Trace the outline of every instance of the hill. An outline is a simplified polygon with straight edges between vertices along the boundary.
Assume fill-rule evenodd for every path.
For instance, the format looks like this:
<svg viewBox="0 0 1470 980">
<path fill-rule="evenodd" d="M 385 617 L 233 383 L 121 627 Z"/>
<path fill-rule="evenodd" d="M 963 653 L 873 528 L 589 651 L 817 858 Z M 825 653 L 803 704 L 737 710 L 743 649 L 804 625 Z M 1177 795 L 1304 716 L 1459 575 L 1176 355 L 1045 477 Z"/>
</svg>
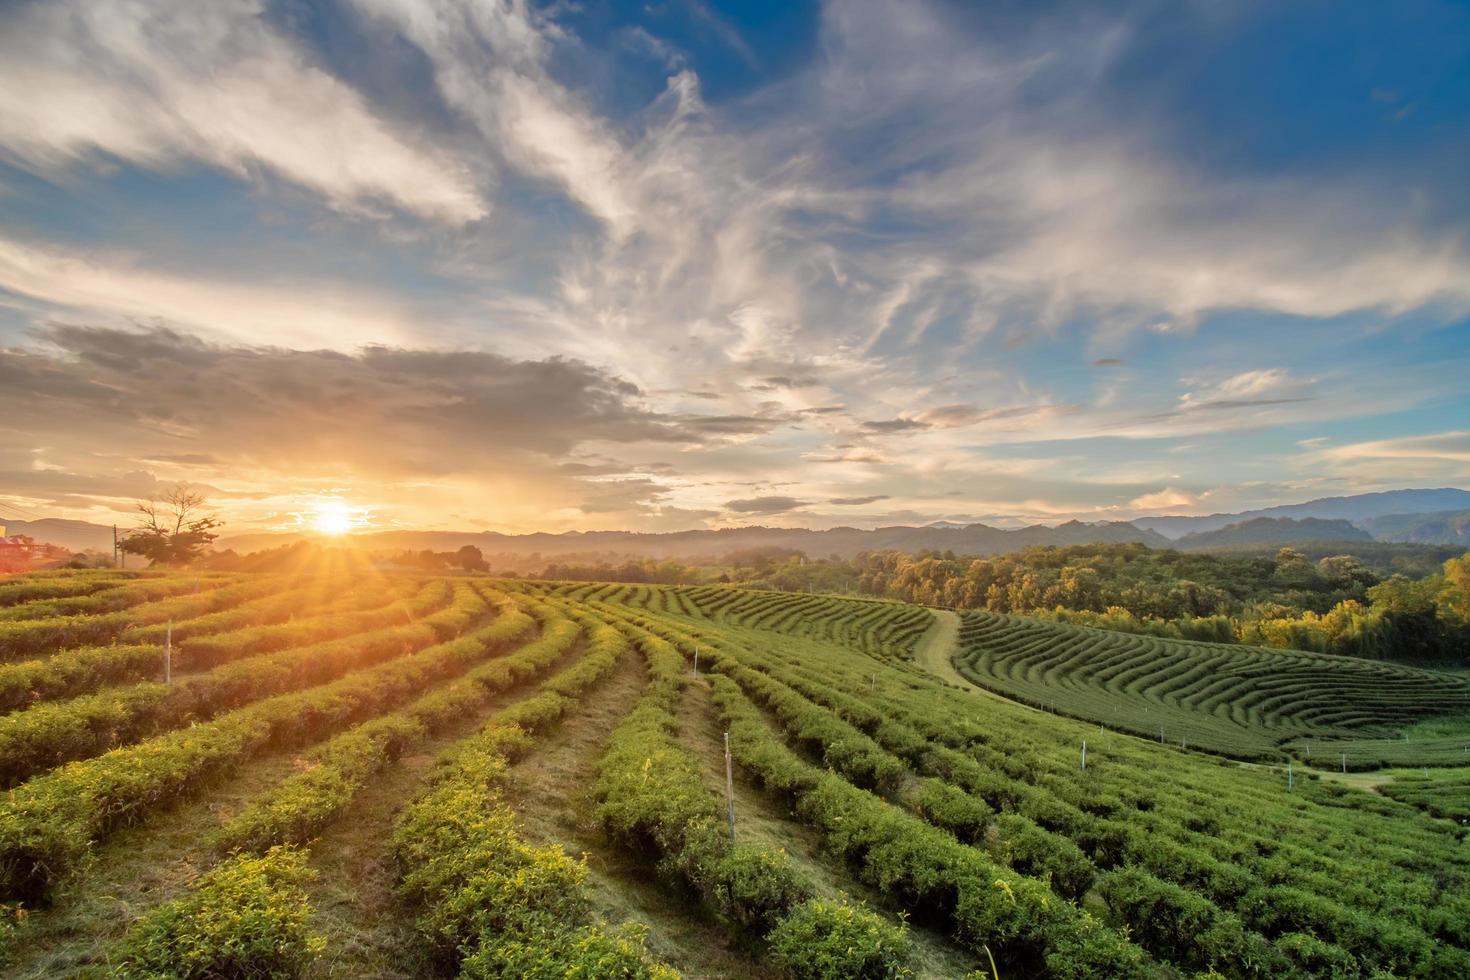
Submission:
<svg viewBox="0 0 1470 980">
<path fill-rule="evenodd" d="M 7 534 L 28 536 L 39 542 L 52 544 L 77 552 L 92 550 L 111 553 L 113 539 L 113 527 L 84 521 L 47 518 L 34 521 L 3 521 Z"/>
<path fill-rule="evenodd" d="M 1385 744 L 1410 755 L 1463 735 L 1466 681 L 1368 662 L 1173 644 L 1150 657 L 1143 638 L 996 619 L 1018 641 L 1045 630 L 1028 649 L 969 629 L 962 648 L 928 608 L 893 602 L 736 589 L 346 574 L 325 563 L 316 575 L 66 573 L 23 576 L 0 590 L 0 786 L 0 904 L 26 913 L 0 918 L 0 960 L 8 976 L 186 976 L 569 976 L 802 978 L 994 975 L 1058 978 L 1466 976 L 1470 971 L 1470 862 L 1451 814 L 1461 778 L 1449 769 L 1371 794 L 1323 778 L 1303 765 L 1328 742 L 1388 735 L 1351 763 L 1369 766 Z M 937 640 L 954 653 L 1008 646 L 1038 701 L 1164 712 L 1165 744 L 941 682 L 927 671 Z M 1187 722 L 1264 759 L 1245 768 L 1173 741 Z M 171 634 L 173 684 L 152 683 Z M 1280 763 L 1300 744 L 1290 776 Z"/>
<path fill-rule="evenodd" d="M 1202 550 L 1263 545 L 1281 545 L 1309 541 L 1372 541 L 1374 536 L 1346 520 L 1272 518 L 1260 517 L 1228 525 L 1217 530 L 1189 533 L 1173 542 L 1173 547 L 1183 550 Z"/>
<path fill-rule="evenodd" d="M 1131 523 L 1141 528 L 1155 531 L 1171 539 L 1180 538 L 1187 534 L 1211 531 L 1254 518 L 1313 518 L 1350 521 L 1356 523 L 1372 518 L 1393 515 L 1432 513 L 1470 508 L 1470 491 L 1453 488 L 1409 489 L 1318 499 L 1299 504 L 1285 505 L 1231 514 L 1217 514 L 1205 516 L 1170 516 L 1138 518 Z"/>
<path fill-rule="evenodd" d="M 1462 510 L 1415 514 L 1397 514 L 1365 519 L 1359 523 L 1381 541 L 1441 545 L 1470 546 L 1470 509 Z"/>
</svg>

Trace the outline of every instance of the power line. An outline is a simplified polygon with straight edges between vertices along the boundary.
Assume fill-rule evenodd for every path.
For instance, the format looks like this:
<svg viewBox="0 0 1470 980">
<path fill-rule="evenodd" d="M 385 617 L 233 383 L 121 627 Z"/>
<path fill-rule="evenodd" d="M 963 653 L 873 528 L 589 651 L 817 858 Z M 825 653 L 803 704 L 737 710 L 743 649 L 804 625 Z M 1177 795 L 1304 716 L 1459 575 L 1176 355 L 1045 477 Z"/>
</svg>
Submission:
<svg viewBox="0 0 1470 980">
<path fill-rule="evenodd" d="M 43 516 L 27 509 L 11 503 L 6 503 L 0 502 L 0 519 L 5 518 L 8 513 L 16 514 L 20 520 L 35 521 L 44 519 Z"/>
</svg>

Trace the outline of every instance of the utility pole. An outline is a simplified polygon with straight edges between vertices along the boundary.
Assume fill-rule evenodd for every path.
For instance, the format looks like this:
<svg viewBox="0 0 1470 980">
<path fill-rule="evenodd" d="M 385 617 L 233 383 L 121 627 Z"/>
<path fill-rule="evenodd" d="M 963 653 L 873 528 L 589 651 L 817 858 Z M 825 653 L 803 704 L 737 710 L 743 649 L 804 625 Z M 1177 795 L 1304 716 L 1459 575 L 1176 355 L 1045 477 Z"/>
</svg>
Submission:
<svg viewBox="0 0 1470 980">
<path fill-rule="evenodd" d="M 733 775 L 731 754 L 729 746 L 729 732 L 725 731 L 724 738 L 727 803 L 727 815 L 731 840 L 735 840 L 735 807 L 733 791 Z"/>
</svg>

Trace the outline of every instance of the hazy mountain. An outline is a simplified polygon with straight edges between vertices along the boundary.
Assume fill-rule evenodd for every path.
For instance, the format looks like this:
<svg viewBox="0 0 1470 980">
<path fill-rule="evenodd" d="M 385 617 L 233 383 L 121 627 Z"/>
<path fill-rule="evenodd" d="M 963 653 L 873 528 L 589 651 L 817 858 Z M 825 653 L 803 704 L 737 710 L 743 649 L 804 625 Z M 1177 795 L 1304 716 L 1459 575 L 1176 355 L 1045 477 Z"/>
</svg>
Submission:
<svg viewBox="0 0 1470 980">
<path fill-rule="evenodd" d="M 352 541 L 359 547 L 375 550 L 420 550 L 449 551 L 472 544 L 487 554 L 540 555 L 550 558 L 570 555 L 649 558 L 714 558 L 734 551 L 755 548 L 790 548 L 814 557 L 838 556 L 847 558 L 865 550 L 892 549 L 905 551 L 946 550 L 972 555 L 997 555 L 1036 545 L 1139 542 L 1155 547 L 1169 546 L 1166 538 L 1124 522 L 1085 523 L 1074 521 L 1053 527 L 1038 525 L 1015 529 L 1000 529 L 981 524 L 932 527 L 897 526 L 866 530 L 848 527 L 820 530 L 755 527 L 663 533 L 612 531 L 511 535 L 489 532 L 431 532 L 397 531 L 354 535 Z M 221 539 L 216 547 L 248 551 L 291 543 L 297 535 L 257 534 Z"/>
<path fill-rule="evenodd" d="M 1365 519 L 1360 523 L 1377 539 L 1383 541 L 1446 545 L 1461 545 L 1470 546 L 1470 509 L 1421 514 L 1397 514 Z"/>
<path fill-rule="evenodd" d="M 4 521 L 5 533 L 9 535 L 25 535 L 38 541 L 63 547 L 73 551 L 94 550 L 111 553 L 114 532 L 110 525 L 100 525 L 82 521 L 47 518 L 35 521 Z"/>
<path fill-rule="evenodd" d="M 1256 545 L 1281 545 L 1309 541 L 1370 541 L 1374 538 L 1369 532 L 1345 520 L 1270 518 L 1261 517 L 1235 523 L 1216 530 L 1188 534 L 1174 541 L 1173 547 L 1186 550 L 1198 550 Z"/>
<path fill-rule="evenodd" d="M 1175 516 L 1141 518 L 1131 521 L 1135 526 L 1158 532 L 1173 540 L 1188 534 L 1211 531 L 1255 518 L 1314 518 L 1349 521 L 1357 524 L 1368 519 L 1394 515 L 1421 514 L 1470 509 L 1470 491 L 1451 488 L 1409 489 L 1319 499 L 1299 504 L 1286 505 L 1232 514 L 1217 514 L 1197 517 Z"/>
</svg>

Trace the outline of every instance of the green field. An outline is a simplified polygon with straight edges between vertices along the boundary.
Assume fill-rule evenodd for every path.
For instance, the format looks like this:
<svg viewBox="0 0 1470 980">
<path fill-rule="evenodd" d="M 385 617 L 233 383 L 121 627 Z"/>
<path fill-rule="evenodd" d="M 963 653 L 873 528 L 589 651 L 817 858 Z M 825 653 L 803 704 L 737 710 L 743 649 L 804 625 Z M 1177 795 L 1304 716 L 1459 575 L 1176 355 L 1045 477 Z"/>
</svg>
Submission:
<svg viewBox="0 0 1470 980">
<path fill-rule="evenodd" d="M 1030 705 L 1126 732 L 1241 758 L 1282 760 L 1290 756 L 1324 766 L 1462 765 L 1470 762 L 1470 682 L 1466 678 L 1377 661 L 1277 649 L 1157 638 L 984 612 L 966 612 L 954 665 L 963 676 L 979 685 Z"/>
<path fill-rule="evenodd" d="M 1080 706 L 1108 703 L 1108 684 L 1080 652 L 1004 697 L 947 684 L 924 669 L 952 621 L 903 603 L 730 589 L 325 573 L 284 576 L 43 573 L 0 583 L 0 769 L 10 790 L 0 804 L 0 948 L 5 976 L 606 977 L 965 977 L 1064 977 L 1462 977 L 1470 975 L 1470 873 L 1462 770 L 1391 770 L 1371 791 L 1298 768 L 1243 763 L 1099 727 Z M 1460 734 L 1443 694 L 1464 681 L 1330 658 L 1348 682 L 1327 715 L 1286 697 L 1316 666 L 1237 673 L 1215 687 L 1187 651 L 1160 650 L 1158 678 L 1131 661 L 1132 701 L 1199 725 L 1203 748 L 1212 732 L 1248 732 L 1220 748 L 1265 756 L 1298 738 L 1390 733 L 1403 725 L 1426 743 Z M 1122 660 L 1147 656 L 1091 631 L 1062 628 L 1042 651 L 1084 636 Z M 733 841 L 726 798 L 725 734 L 732 762 Z M 958 665 L 982 641 L 967 620 Z"/>
</svg>

